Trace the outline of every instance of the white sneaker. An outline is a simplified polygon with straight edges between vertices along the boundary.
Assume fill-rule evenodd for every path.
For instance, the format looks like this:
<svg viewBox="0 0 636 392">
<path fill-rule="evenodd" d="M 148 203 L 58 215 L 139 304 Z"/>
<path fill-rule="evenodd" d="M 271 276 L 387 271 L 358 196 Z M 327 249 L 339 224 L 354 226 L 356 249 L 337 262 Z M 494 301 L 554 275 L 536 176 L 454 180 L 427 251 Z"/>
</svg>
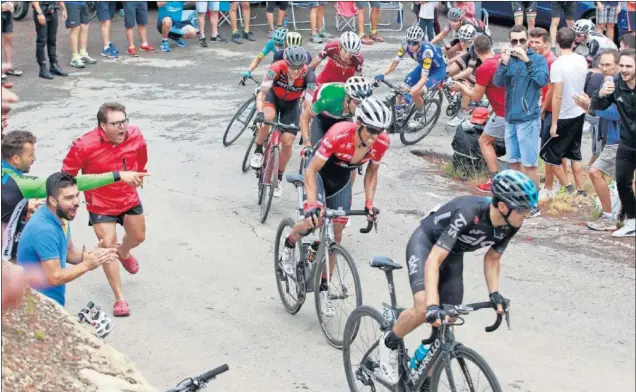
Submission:
<svg viewBox="0 0 636 392">
<path fill-rule="evenodd" d="M 321 291 L 320 293 L 321 301 L 320 305 L 321 309 L 321 313 L 326 317 L 331 317 L 335 316 L 335 309 L 331 301 L 328 297 L 328 291 Z"/>
<path fill-rule="evenodd" d="M 273 192 L 273 197 L 278 198 L 280 198 L 282 195 L 283 188 L 282 187 L 282 183 L 283 182 L 279 181 Z"/>
<path fill-rule="evenodd" d="M 602 215 L 598 220 L 585 223 L 590 229 L 598 231 L 615 231 L 617 226 L 617 222 L 612 216 L 608 216 Z"/>
<path fill-rule="evenodd" d="M 294 249 L 287 248 L 286 246 L 283 246 L 283 249 L 281 257 L 281 264 L 283 269 L 286 274 L 291 276 L 295 276 L 296 268 L 293 258 L 293 253 Z"/>
<path fill-rule="evenodd" d="M 539 192 L 539 202 L 546 201 L 550 200 L 554 198 L 555 194 L 554 190 L 550 190 L 546 188 L 541 188 Z"/>
<path fill-rule="evenodd" d="M 464 122 L 464 117 L 461 111 L 458 114 L 448 121 L 447 125 L 451 127 L 456 127 Z"/>
<path fill-rule="evenodd" d="M 635 237 L 636 235 L 636 219 L 632 218 L 633 219 L 627 219 L 624 221 L 624 225 L 621 229 L 617 230 L 612 233 L 612 236 L 616 238 L 629 237 Z"/>
<path fill-rule="evenodd" d="M 255 153 L 252 157 L 250 163 L 250 167 L 254 169 L 259 169 L 262 167 L 263 161 L 263 154 L 261 153 Z"/>
<path fill-rule="evenodd" d="M 386 336 L 391 332 L 389 330 L 382 335 L 378 344 L 379 364 L 378 370 L 382 378 L 389 383 L 394 385 L 399 382 L 398 354 L 398 350 L 393 350 L 386 346 L 385 341 Z"/>
</svg>

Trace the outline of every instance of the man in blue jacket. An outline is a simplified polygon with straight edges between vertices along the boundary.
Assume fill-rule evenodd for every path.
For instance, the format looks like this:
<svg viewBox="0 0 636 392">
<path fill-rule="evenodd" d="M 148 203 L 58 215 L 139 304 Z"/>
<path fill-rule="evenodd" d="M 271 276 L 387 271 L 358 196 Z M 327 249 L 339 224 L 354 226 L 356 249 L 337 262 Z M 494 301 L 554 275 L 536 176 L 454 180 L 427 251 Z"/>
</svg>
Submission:
<svg viewBox="0 0 636 392">
<path fill-rule="evenodd" d="M 529 41 L 527 31 L 523 25 L 514 25 L 509 34 L 510 45 L 502 48 L 501 61 L 493 79 L 494 86 L 506 88 L 505 118 L 506 122 L 505 141 L 509 164 L 512 169 L 524 172 L 531 177 L 538 189 L 540 185 L 538 166 L 539 143 L 541 120 L 540 115 L 541 109 L 540 105 L 541 89 L 548 84 L 549 78 L 548 66 L 545 57 L 528 48 Z M 538 215 L 539 211 L 538 206 L 532 213 L 533 217 Z"/>
</svg>

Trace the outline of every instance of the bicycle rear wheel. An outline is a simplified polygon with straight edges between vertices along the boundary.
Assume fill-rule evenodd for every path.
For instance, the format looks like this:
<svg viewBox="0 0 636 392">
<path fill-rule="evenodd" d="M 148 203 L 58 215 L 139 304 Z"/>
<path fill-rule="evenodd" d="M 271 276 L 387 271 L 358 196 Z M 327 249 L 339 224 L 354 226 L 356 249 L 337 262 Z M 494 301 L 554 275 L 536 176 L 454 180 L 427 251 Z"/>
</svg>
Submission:
<svg viewBox="0 0 636 392">
<path fill-rule="evenodd" d="M 447 366 L 444 360 L 438 361 L 432 375 L 430 386 L 430 392 L 462 391 L 467 390 L 484 392 L 488 391 L 495 392 L 503 392 L 496 376 L 483 357 L 473 350 L 462 345 L 457 345 L 454 350 L 454 354 L 451 357 L 450 362 Z M 481 374 L 469 371 L 469 364 L 474 365 Z M 450 388 L 453 384 L 454 389 Z"/>
<path fill-rule="evenodd" d="M 280 260 L 285 240 L 296 223 L 290 218 L 285 218 L 279 225 L 276 233 L 274 261 L 276 282 L 278 291 L 285 310 L 293 315 L 299 312 L 304 302 L 306 297 L 304 276 L 297 280 L 287 275 L 282 268 Z M 296 265 L 302 261 L 302 256 L 300 251 L 301 241 L 297 241 L 293 256 L 296 260 Z"/>
<path fill-rule="evenodd" d="M 265 163 L 266 165 L 262 179 L 261 186 L 261 207 L 260 212 L 261 214 L 260 219 L 261 223 L 265 223 L 267 219 L 270 210 L 273 197 L 273 193 L 278 183 L 279 154 L 279 150 L 277 146 L 273 146 Z"/>
<path fill-rule="evenodd" d="M 255 143 L 257 134 L 255 130 L 252 138 L 250 142 L 247 147 L 242 164 L 242 170 L 245 174 L 250 168 L 250 156 L 253 149 L 253 147 Z"/>
<path fill-rule="evenodd" d="M 435 99 L 430 99 L 425 102 L 425 111 L 423 115 L 419 113 L 412 113 L 409 123 L 416 120 L 421 128 L 417 129 L 411 128 L 410 123 L 400 134 L 400 138 L 403 144 L 408 145 L 413 145 L 425 138 L 431 131 L 439 118 L 441 111 L 441 104 L 439 100 Z M 414 106 L 411 110 L 415 111 L 417 110 Z M 412 118 L 418 116 L 415 120 Z"/>
<path fill-rule="evenodd" d="M 341 350 L 343 346 L 343 339 L 346 320 L 354 309 L 362 305 L 362 292 L 360 280 L 353 258 L 345 248 L 335 243 L 329 247 L 329 252 L 321 252 L 319 263 L 316 267 L 314 279 L 314 288 L 316 311 L 320 325 L 330 345 Z M 334 260 L 334 267 L 328 292 L 331 304 L 335 311 L 333 316 L 323 315 L 324 298 L 322 292 L 327 287 L 321 287 L 322 275 L 328 260 L 326 256 Z"/>
<path fill-rule="evenodd" d="M 388 389 L 378 382 L 371 376 L 379 365 L 378 342 L 384 332 L 381 328 L 387 323 L 380 312 L 374 308 L 365 305 L 359 307 L 352 312 L 346 323 L 343 338 L 343 358 L 346 377 L 351 392 L 366 391 L 393 391 L 393 389 Z M 356 360 L 357 355 L 361 355 L 360 361 Z"/>
<path fill-rule="evenodd" d="M 235 142 L 242 134 L 248 126 L 253 116 L 256 109 L 254 96 L 253 96 L 242 104 L 232 118 L 225 131 L 222 142 L 225 147 L 229 146 Z M 236 127 L 232 126 L 236 125 Z"/>
</svg>

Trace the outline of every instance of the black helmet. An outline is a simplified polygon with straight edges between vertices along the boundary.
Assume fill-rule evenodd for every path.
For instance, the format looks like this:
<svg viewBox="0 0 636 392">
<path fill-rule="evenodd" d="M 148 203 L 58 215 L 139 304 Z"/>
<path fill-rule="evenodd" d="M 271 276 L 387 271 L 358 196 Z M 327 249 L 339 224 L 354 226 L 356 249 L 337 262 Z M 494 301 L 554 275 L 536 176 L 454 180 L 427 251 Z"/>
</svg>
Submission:
<svg viewBox="0 0 636 392">
<path fill-rule="evenodd" d="M 301 47 L 293 46 L 295 47 L 287 47 L 284 51 L 284 59 L 288 65 L 295 67 L 299 67 L 307 63 L 307 52 Z"/>
</svg>

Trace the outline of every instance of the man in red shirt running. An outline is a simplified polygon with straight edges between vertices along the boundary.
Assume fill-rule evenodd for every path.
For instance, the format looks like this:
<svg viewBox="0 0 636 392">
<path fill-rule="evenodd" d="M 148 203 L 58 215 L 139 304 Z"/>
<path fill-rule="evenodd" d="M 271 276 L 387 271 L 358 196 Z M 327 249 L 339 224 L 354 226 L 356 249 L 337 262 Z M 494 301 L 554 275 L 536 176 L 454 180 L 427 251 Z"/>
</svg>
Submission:
<svg viewBox="0 0 636 392">
<path fill-rule="evenodd" d="M 482 63 L 476 70 L 475 78 L 476 82 L 474 88 L 461 82 L 455 82 L 452 87 L 452 90 L 462 93 L 474 101 L 480 101 L 485 93 L 495 114 L 489 119 L 482 134 L 479 139 L 480 149 L 489 170 L 490 179 L 487 183 L 478 185 L 478 189 L 483 192 L 491 192 L 492 179 L 497 173 L 499 169 L 497 158 L 494 147 L 496 140 L 505 138 L 505 101 L 506 87 L 496 87 L 493 83 L 493 78 L 499 65 L 500 59 L 499 55 L 495 56 L 492 50 L 490 40 L 486 35 L 482 35 L 475 38 L 473 42 L 473 48 L 476 54 Z"/>
<path fill-rule="evenodd" d="M 118 103 L 106 103 L 101 105 L 97 114 L 97 127 L 74 141 L 63 162 L 62 171 L 75 177 L 80 170 L 84 174 L 96 174 L 113 171 L 132 171 L 145 173 L 147 161 L 147 145 L 138 127 L 129 125 L 125 107 Z M 129 251 L 144 242 L 146 230 L 142 204 L 136 189 L 124 183 L 119 182 L 97 189 L 84 192 L 89 216 L 89 222 L 104 247 L 116 248 L 123 267 L 131 274 L 137 273 L 140 265 Z M 119 267 L 115 262 L 104 266 L 104 270 L 115 297 L 114 316 L 129 316 L 129 306 L 123 295 Z M 122 242 L 118 244 L 116 229 L 117 222 L 124 227 L 125 233 Z M 143 183 L 144 174 L 139 176 L 134 185 L 140 187 Z"/>
<path fill-rule="evenodd" d="M 310 68 L 315 69 L 325 58 L 329 57 L 327 64 L 317 76 L 316 82 L 319 89 L 322 84 L 336 82 L 345 83 L 350 77 L 362 74 L 364 58 L 360 52 L 362 47 L 361 40 L 354 32 L 348 31 L 342 34 L 339 41 L 332 41 L 326 44 L 324 48 L 313 59 L 310 64 Z"/>
</svg>

